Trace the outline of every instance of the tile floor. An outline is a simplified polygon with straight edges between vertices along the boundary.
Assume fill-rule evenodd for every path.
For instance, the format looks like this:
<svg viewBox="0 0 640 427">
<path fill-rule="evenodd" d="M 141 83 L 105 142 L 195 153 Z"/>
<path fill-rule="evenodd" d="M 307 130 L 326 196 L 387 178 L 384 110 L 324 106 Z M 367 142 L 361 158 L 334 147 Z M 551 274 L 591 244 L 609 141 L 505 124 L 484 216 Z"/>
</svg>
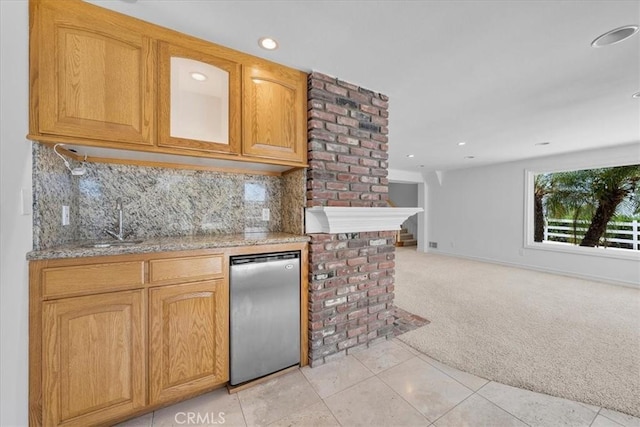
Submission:
<svg viewBox="0 0 640 427">
<path fill-rule="evenodd" d="M 118 426 L 193 426 L 197 425 L 252 426 L 420 426 L 451 427 L 474 426 L 585 426 L 589 427 L 640 426 L 640 419 L 614 411 L 516 388 L 489 381 L 444 365 L 394 339 L 313 369 L 306 367 L 232 395 L 221 389 L 124 423 Z"/>
</svg>

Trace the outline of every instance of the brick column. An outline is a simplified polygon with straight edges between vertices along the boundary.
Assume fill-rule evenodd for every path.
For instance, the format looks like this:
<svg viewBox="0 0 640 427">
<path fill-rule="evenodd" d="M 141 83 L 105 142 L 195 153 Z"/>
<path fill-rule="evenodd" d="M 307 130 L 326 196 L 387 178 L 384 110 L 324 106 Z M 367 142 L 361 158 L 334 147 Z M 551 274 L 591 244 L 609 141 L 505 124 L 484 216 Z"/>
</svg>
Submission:
<svg viewBox="0 0 640 427">
<path fill-rule="evenodd" d="M 311 366 L 317 366 L 333 358 L 343 356 L 353 349 L 393 336 L 394 244 L 396 231 L 382 231 L 334 234 L 312 234 L 309 255 L 309 337 L 309 357 Z M 387 160 L 388 140 L 388 97 L 320 73 L 314 72 L 308 78 L 308 141 L 307 206 L 386 207 L 388 198 Z"/>
</svg>

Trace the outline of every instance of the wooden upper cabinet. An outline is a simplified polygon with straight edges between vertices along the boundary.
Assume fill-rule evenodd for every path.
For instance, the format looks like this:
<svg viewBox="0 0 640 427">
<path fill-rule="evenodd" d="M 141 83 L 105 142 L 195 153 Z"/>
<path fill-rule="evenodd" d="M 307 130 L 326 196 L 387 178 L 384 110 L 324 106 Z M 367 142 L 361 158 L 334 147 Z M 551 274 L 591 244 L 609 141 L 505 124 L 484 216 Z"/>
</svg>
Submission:
<svg viewBox="0 0 640 427">
<path fill-rule="evenodd" d="M 228 281 L 225 279 L 159 287 L 149 290 L 150 329 L 149 378 L 150 403 L 155 404 L 170 401 L 195 392 L 209 389 L 228 380 L 228 354 L 229 348 L 228 333 Z"/>
<path fill-rule="evenodd" d="M 167 160 L 168 164 L 208 164 L 188 158 L 198 157 L 252 163 L 250 170 L 260 169 L 256 164 L 267 164 L 306 167 L 306 105 L 307 75 L 302 72 L 158 26 L 79 0 L 30 0 L 30 101 L 29 140 L 145 152 L 134 156 L 127 152 L 111 150 L 93 151 L 96 158 L 134 160 L 140 164 Z"/>
<path fill-rule="evenodd" d="M 153 144 L 154 74 L 154 41 L 135 30 L 135 26 L 119 15 L 92 7 L 93 14 L 87 14 L 83 5 L 74 2 L 42 0 L 32 2 L 31 63 L 31 135 L 53 135 L 73 138 L 149 145 Z"/>
<path fill-rule="evenodd" d="M 238 63 L 203 51 L 159 42 L 159 89 L 158 120 L 158 145 L 161 146 L 193 150 L 229 153 L 240 153 L 240 137 L 241 69 Z"/>
<path fill-rule="evenodd" d="M 292 161 L 306 164 L 306 97 L 307 83 L 306 74 L 289 69 L 279 68 L 268 69 L 254 66 L 243 66 L 243 140 L 242 151 L 244 155 L 263 158 Z"/>
<path fill-rule="evenodd" d="M 146 328 L 143 290 L 137 290 L 57 300 L 43 303 L 43 347 L 42 372 L 45 407 L 43 425 L 74 425 L 81 426 L 101 424 L 109 420 L 127 415 L 146 405 L 146 355 L 145 344 Z"/>
</svg>

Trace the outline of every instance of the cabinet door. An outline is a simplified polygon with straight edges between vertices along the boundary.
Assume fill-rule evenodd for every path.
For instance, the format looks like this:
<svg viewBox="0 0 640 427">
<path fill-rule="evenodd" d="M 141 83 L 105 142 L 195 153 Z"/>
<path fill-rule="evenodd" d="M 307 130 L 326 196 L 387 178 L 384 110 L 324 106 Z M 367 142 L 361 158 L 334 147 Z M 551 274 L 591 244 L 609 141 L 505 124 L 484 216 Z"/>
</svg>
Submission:
<svg viewBox="0 0 640 427">
<path fill-rule="evenodd" d="M 150 403 L 155 404 L 167 401 L 223 383 L 228 380 L 228 287 L 226 279 L 169 286 L 150 289 L 150 358 Z"/>
<path fill-rule="evenodd" d="M 261 68 L 245 66 L 243 72 L 243 154 L 255 157 L 283 160 L 302 164 L 306 163 L 306 74 L 299 72 L 289 71 L 285 69 L 266 70 Z"/>
<path fill-rule="evenodd" d="M 145 342 L 144 291 L 138 290 L 56 300 L 43 303 L 43 399 L 44 425 L 93 425 L 128 414 L 145 405 L 145 369 Z"/>
<path fill-rule="evenodd" d="M 159 50 L 159 138 L 158 145 L 168 147 L 238 154 L 240 145 L 240 91 L 241 85 L 239 64 L 207 53 L 166 43 L 159 43 Z"/>
<path fill-rule="evenodd" d="M 123 23 L 124 18 L 99 11 L 91 15 L 72 2 L 42 1 L 39 5 L 38 19 L 39 33 L 36 44 L 32 44 L 32 49 L 37 48 L 39 65 L 31 70 L 38 75 L 37 99 L 33 104 L 37 104 L 39 129 L 38 133 L 87 139 L 139 144 L 152 144 L 153 112 L 153 47 L 150 39 L 135 31 L 131 24 Z"/>
</svg>

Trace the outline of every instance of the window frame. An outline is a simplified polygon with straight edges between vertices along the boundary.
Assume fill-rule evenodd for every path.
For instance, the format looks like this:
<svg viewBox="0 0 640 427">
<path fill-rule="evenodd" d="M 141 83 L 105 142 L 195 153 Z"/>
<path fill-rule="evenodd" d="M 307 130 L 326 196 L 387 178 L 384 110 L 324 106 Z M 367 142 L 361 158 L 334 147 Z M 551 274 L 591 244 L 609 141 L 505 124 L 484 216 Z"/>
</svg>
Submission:
<svg viewBox="0 0 640 427">
<path fill-rule="evenodd" d="M 535 176 L 539 174 L 592 169 L 631 165 L 637 164 L 637 161 L 628 161 L 624 162 L 616 161 L 610 161 L 608 162 L 602 162 L 586 164 L 575 164 L 562 167 L 552 168 L 548 168 L 524 169 L 524 230 L 523 249 L 591 256 L 628 260 L 636 260 L 640 261 L 640 250 L 635 250 L 607 247 L 583 247 L 576 245 L 570 245 L 565 243 L 543 242 L 534 242 L 534 186 Z"/>
</svg>

